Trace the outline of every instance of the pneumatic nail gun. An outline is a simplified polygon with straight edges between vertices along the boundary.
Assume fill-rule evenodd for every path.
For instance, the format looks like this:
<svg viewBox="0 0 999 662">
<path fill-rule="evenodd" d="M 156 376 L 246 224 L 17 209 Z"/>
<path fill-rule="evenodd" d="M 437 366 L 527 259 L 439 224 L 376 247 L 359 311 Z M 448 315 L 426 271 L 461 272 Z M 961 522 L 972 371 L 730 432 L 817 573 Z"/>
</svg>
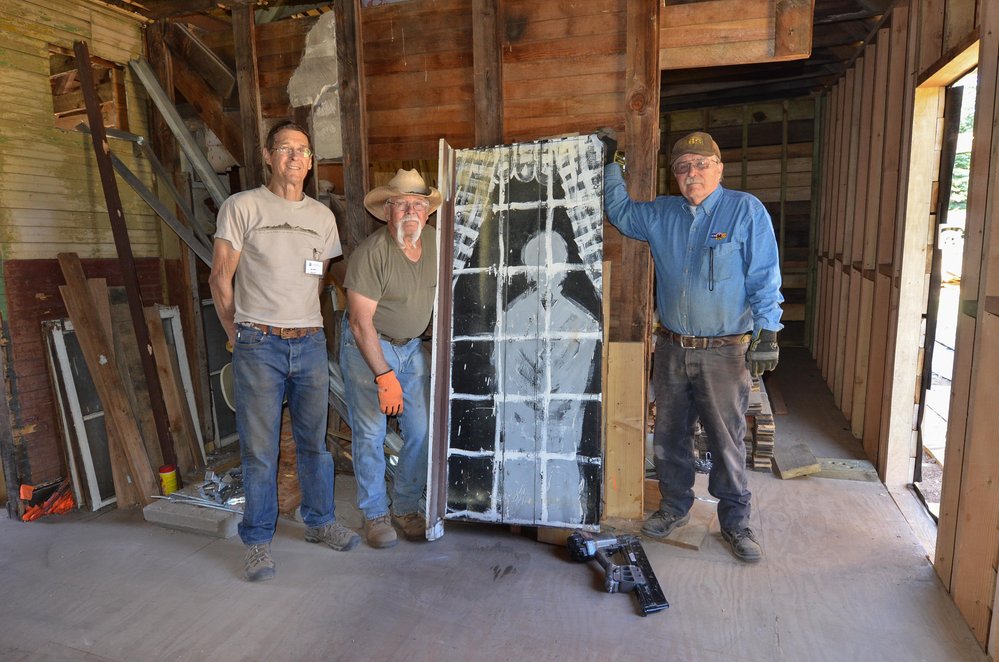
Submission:
<svg viewBox="0 0 999 662">
<path fill-rule="evenodd" d="M 642 616 L 664 610 L 669 606 L 639 539 L 635 536 L 629 535 L 598 537 L 578 529 L 568 537 L 567 543 L 571 559 L 580 562 L 586 562 L 595 557 L 605 572 L 605 588 L 608 593 L 625 592 L 634 592 L 637 598 Z M 617 564 L 614 559 L 619 553 L 623 559 L 623 563 Z"/>
</svg>

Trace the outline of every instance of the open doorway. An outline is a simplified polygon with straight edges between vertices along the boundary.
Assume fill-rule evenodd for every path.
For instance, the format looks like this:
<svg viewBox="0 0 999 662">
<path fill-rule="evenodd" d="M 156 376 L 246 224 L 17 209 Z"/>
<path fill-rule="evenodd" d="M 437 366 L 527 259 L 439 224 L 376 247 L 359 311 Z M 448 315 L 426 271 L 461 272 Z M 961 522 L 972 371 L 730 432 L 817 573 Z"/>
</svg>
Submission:
<svg viewBox="0 0 999 662">
<path fill-rule="evenodd" d="M 937 203 L 936 225 L 925 323 L 924 356 L 918 411 L 918 460 L 914 469 L 914 488 L 935 522 L 938 517 L 947 435 L 956 330 L 959 308 L 966 208 L 971 157 L 978 69 L 974 69 L 948 87 L 944 117 L 945 131 L 942 148 L 939 196 Z"/>
</svg>

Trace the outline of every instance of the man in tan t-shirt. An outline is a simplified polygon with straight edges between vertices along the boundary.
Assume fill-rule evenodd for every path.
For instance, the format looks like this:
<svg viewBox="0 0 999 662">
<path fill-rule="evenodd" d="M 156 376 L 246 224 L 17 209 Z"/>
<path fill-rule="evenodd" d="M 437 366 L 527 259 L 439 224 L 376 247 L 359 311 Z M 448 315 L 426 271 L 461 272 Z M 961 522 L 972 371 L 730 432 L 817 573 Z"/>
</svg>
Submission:
<svg viewBox="0 0 999 662">
<path fill-rule="evenodd" d="M 395 523 L 409 540 L 426 539 L 426 523 L 418 505 L 426 487 L 429 396 L 429 360 L 420 340 L 431 319 L 437 284 L 436 231 L 426 223 L 442 202 L 441 193 L 427 185 L 416 170 L 400 171 L 385 185 L 372 189 L 363 200 L 368 211 L 387 224 L 365 239 L 349 258 L 345 283 L 348 307 L 342 331 L 340 362 L 345 381 L 354 468 L 357 483 L 358 505 L 365 517 L 364 533 L 369 546 L 381 548 L 396 545 Z M 397 416 L 404 443 L 394 472 L 391 505 L 386 487 L 384 446 L 387 416 Z"/>
<path fill-rule="evenodd" d="M 210 282 L 216 311 L 232 347 L 236 424 L 240 444 L 245 503 L 239 534 L 247 549 L 243 573 L 248 582 L 272 579 L 276 569 L 269 550 L 277 519 L 277 468 L 283 400 L 287 397 L 296 449 L 306 542 L 323 543 L 338 551 L 346 551 L 360 543 L 359 535 L 335 522 L 333 502 L 334 465 L 326 444 L 329 379 L 328 360 L 318 294 L 328 261 L 342 253 L 335 220 L 331 210 L 303 193 L 303 183 L 312 166 L 309 138 L 302 128 L 290 122 L 280 122 L 269 132 L 262 155 L 271 172 L 267 185 L 230 196 L 219 209 Z"/>
</svg>

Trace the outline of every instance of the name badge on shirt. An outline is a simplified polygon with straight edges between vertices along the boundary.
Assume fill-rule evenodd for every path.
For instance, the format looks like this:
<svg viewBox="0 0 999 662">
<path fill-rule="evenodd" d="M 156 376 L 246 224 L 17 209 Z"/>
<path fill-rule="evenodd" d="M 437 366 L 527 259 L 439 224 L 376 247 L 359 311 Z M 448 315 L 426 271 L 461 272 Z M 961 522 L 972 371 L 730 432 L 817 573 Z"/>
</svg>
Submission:
<svg viewBox="0 0 999 662">
<path fill-rule="evenodd" d="M 323 265 L 322 261 L 315 260 L 311 260 L 307 259 L 305 262 L 305 273 L 309 275 L 322 276 L 323 274 Z"/>
</svg>

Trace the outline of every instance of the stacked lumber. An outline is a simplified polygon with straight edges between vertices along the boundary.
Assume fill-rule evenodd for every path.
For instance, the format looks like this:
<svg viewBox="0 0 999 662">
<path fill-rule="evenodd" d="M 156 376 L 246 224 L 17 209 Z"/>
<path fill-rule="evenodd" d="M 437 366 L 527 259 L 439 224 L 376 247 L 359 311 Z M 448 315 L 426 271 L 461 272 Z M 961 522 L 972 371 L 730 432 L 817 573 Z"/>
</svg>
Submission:
<svg viewBox="0 0 999 662">
<path fill-rule="evenodd" d="M 749 407 L 747 413 L 747 431 L 746 442 L 747 466 L 755 470 L 771 471 L 774 456 L 775 438 L 775 427 L 774 418 L 769 400 L 762 380 L 754 377 L 752 381 Z"/>
</svg>

